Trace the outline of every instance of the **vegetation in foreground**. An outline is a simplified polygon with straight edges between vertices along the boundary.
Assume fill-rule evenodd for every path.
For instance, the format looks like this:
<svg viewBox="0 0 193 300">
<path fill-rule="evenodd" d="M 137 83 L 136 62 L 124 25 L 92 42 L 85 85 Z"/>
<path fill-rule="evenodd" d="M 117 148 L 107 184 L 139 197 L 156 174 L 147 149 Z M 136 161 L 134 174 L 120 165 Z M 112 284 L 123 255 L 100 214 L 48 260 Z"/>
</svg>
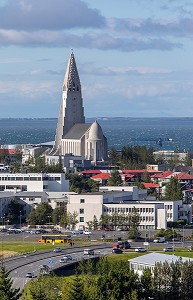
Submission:
<svg viewBox="0 0 193 300">
<path fill-rule="evenodd" d="M 157 264 L 152 274 L 150 269 L 145 269 L 141 277 L 140 277 L 129 267 L 129 263 L 126 264 L 124 260 L 112 261 L 107 258 L 102 258 L 97 262 L 84 260 L 80 262 L 77 274 L 74 276 L 68 277 L 42 276 L 37 279 L 30 282 L 25 288 L 22 298 L 22 300 L 33 300 L 37 299 L 41 300 L 74 300 L 78 299 L 89 300 L 118 300 L 122 299 L 127 300 L 147 300 L 151 299 L 158 300 L 192 300 L 193 290 L 193 263 L 188 261 L 184 263 L 179 259 L 176 263 L 169 264 L 166 262 L 163 264 Z"/>
</svg>

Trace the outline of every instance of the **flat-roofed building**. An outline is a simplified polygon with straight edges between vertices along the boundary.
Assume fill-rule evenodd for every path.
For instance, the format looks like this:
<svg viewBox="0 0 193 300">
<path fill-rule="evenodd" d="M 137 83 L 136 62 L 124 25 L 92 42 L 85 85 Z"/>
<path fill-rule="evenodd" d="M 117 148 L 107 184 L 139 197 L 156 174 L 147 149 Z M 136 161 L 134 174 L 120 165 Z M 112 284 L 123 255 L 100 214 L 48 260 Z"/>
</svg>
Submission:
<svg viewBox="0 0 193 300">
<path fill-rule="evenodd" d="M 130 267 L 135 271 L 133 272 L 138 273 L 139 276 L 141 276 L 145 268 L 149 268 L 153 274 L 153 271 L 157 263 L 161 263 L 162 264 L 166 262 L 169 264 L 174 263 L 179 260 L 183 261 L 181 262 L 185 262 L 189 261 L 193 262 L 193 260 L 192 258 L 182 257 L 174 255 L 170 255 L 152 252 L 141 256 L 130 259 L 128 259 L 129 264 L 130 262 Z"/>
<path fill-rule="evenodd" d="M 69 180 L 66 180 L 66 177 L 64 173 L 24 173 L 26 174 L 20 173 L 10 173 L 6 172 L 8 173 L 0 173 L 0 191 L 16 191 L 14 192 L 23 191 L 28 191 L 44 192 L 48 191 L 63 192 L 68 192 L 69 190 Z"/>
</svg>

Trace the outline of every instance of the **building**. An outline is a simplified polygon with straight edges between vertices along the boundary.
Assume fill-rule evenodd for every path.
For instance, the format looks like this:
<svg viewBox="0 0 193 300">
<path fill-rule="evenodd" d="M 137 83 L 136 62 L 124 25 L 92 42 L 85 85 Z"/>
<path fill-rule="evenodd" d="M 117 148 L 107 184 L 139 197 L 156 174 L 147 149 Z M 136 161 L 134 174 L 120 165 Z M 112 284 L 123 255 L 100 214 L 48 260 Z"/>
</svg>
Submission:
<svg viewBox="0 0 193 300">
<path fill-rule="evenodd" d="M 131 213 L 136 208 L 140 216 L 140 222 L 139 229 L 156 229 L 167 228 L 167 222 L 171 221 L 174 222 L 180 219 L 185 219 L 189 223 L 191 222 L 192 214 L 191 209 L 191 205 L 183 205 L 182 200 L 170 201 L 147 200 L 147 190 L 140 190 L 136 187 L 109 187 L 101 187 L 99 192 L 93 193 L 88 193 L 72 195 L 69 195 L 69 201 L 67 205 L 67 210 L 72 213 L 76 211 L 78 215 L 78 221 L 77 228 L 88 227 L 87 222 L 92 221 L 94 216 L 100 221 L 101 216 L 110 215 L 114 214 L 114 213 L 126 215 Z"/>
<path fill-rule="evenodd" d="M 51 165 L 62 164 L 64 171 L 67 173 L 75 172 L 81 170 L 91 168 L 91 161 L 86 159 L 82 156 L 76 156 L 70 153 L 61 156 L 53 155 L 46 155 L 45 160 L 46 158 L 46 163 Z"/>
<path fill-rule="evenodd" d="M 45 151 L 44 147 L 38 146 L 39 147 L 35 147 L 28 145 L 28 146 L 23 148 L 22 151 L 22 164 L 26 164 L 26 162 L 30 162 L 35 163 L 35 159 L 41 155 L 41 154 L 45 152 Z"/>
<path fill-rule="evenodd" d="M 107 152 L 107 140 L 103 133 L 101 126 L 100 126 L 96 120 L 93 124 L 86 124 L 85 122 L 83 102 L 81 90 L 81 85 L 77 68 L 75 60 L 74 53 L 72 52 L 69 59 L 67 68 L 63 84 L 62 93 L 62 100 L 59 115 L 54 145 L 49 157 L 46 158 L 48 163 L 51 163 L 51 156 L 63 156 L 67 154 L 71 154 L 75 156 L 84 157 L 84 159 L 91 161 L 93 165 L 101 164 L 105 163 L 108 159 Z"/>
<path fill-rule="evenodd" d="M 8 207 L 11 202 L 11 201 L 15 199 L 14 194 L 13 192 L 0 192 L 0 220 L 1 224 L 0 225 L 4 226 L 6 221 L 5 218 L 5 216 L 8 210 Z"/>
<path fill-rule="evenodd" d="M 63 173 L 24 173 L 26 174 L 20 173 L 10 173 L 6 172 L 8 173 L 0 173 L 0 191 L 10 191 L 19 192 L 23 191 L 32 192 L 45 192 L 49 191 L 62 192 L 68 192 L 69 190 L 69 180 L 66 179 L 66 175 Z"/>
<path fill-rule="evenodd" d="M 188 157 L 188 153 L 186 152 L 176 152 L 173 150 L 161 150 L 157 151 L 153 152 L 153 153 L 155 160 L 163 159 L 161 160 L 165 161 L 169 161 L 168 162 L 172 160 L 175 161 L 181 162 L 185 162 L 186 161 Z"/>
<path fill-rule="evenodd" d="M 177 256 L 173 255 L 164 254 L 153 252 L 151 253 L 130 259 L 127 261 L 130 263 L 130 267 L 135 271 L 133 272 L 138 273 L 139 276 L 141 276 L 145 268 L 149 268 L 153 274 L 154 267 L 155 268 L 156 263 L 160 263 L 162 264 L 166 262 L 169 264 L 174 263 L 179 260 L 180 260 L 183 262 L 191 261 L 192 263 L 193 259 L 192 258 L 182 257 Z"/>
</svg>

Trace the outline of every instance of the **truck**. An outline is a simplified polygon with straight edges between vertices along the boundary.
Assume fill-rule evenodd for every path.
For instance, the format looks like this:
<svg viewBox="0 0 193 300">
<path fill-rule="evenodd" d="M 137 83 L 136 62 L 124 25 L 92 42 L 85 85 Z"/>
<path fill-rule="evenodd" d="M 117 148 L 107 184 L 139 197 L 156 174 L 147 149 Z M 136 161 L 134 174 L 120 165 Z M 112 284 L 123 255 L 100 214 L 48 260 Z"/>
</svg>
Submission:
<svg viewBox="0 0 193 300">
<path fill-rule="evenodd" d="M 154 239 L 153 242 L 156 243 L 164 243 L 165 241 L 165 237 L 158 237 Z"/>
<path fill-rule="evenodd" d="M 131 247 L 129 242 L 127 241 L 117 241 L 117 242 L 113 244 L 113 249 L 116 249 L 114 248 L 119 249 L 130 249 L 130 247 Z"/>
</svg>

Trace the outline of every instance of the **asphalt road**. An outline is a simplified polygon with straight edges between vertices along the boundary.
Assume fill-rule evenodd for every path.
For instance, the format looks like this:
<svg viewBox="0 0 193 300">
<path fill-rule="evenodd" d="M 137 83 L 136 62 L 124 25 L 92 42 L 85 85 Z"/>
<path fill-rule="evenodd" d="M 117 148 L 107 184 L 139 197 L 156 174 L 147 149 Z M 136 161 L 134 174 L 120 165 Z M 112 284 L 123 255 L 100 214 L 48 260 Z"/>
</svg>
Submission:
<svg viewBox="0 0 193 300">
<path fill-rule="evenodd" d="M 110 244 L 104 244 L 99 246 L 81 247 L 73 247 L 66 249 L 64 249 L 62 253 L 55 253 L 52 251 L 36 252 L 33 254 L 29 254 L 24 256 L 20 256 L 16 258 L 12 258 L 4 261 L 5 267 L 12 272 L 9 273 L 13 280 L 13 286 L 22 289 L 25 285 L 30 279 L 26 279 L 26 273 L 30 272 L 34 273 L 35 277 L 39 275 L 39 267 L 44 264 L 49 266 L 51 271 L 62 266 L 60 262 L 59 263 L 60 258 L 66 254 L 71 254 L 74 262 L 79 261 L 83 258 L 88 258 L 83 255 L 83 248 L 90 248 L 95 249 L 95 256 L 100 256 L 110 254 L 112 250 L 113 243 Z M 87 238 L 90 240 L 101 239 L 102 242 L 102 236 L 105 235 L 105 238 L 112 238 L 116 240 L 119 236 L 123 239 L 127 239 L 128 231 L 93 231 L 89 238 L 87 235 L 80 234 L 71 236 L 75 239 Z M 21 241 L 21 236 L 24 241 L 31 240 L 38 241 L 42 235 L 32 235 L 28 233 L 24 232 L 23 233 L 15 234 L 0 233 L 0 239 L 4 238 L 8 241 L 13 239 Z M 193 241 L 187 241 L 183 241 L 177 242 L 175 241 L 163 243 L 154 243 L 152 242 L 144 247 L 148 248 L 150 247 L 157 248 L 169 246 L 172 246 L 176 248 L 181 247 L 187 247 L 187 251 L 191 246 Z M 149 238 L 154 237 L 155 231 L 142 230 L 142 236 L 147 237 L 146 242 Z M 192 235 L 192 229 L 185 229 L 180 231 L 180 234 L 185 237 Z M 144 241 L 139 242 L 132 242 L 131 244 L 133 251 L 134 248 L 144 246 Z M 68 262 L 68 264 L 72 262 Z"/>
<path fill-rule="evenodd" d="M 112 250 L 111 245 L 106 244 L 100 245 L 94 245 L 91 247 L 74 247 L 66 249 L 59 253 L 55 253 L 52 251 L 47 251 L 42 253 L 38 253 L 30 254 L 6 260 L 4 262 L 6 269 L 10 270 L 10 276 L 13 280 L 13 287 L 23 289 L 25 285 L 30 279 L 26 278 L 26 272 L 30 272 L 34 273 L 35 277 L 39 275 L 41 265 L 48 265 L 50 270 L 51 271 L 62 267 L 62 265 L 59 261 L 64 255 L 69 254 L 72 256 L 73 261 L 70 261 L 64 264 L 64 266 L 73 262 L 80 261 L 82 258 L 87 259 L 91 256 L 84 256 L 83 253 L 84 248 L 90 248 L 95 249 L 95 253 L 94 257 L 110 254 Z"/>
</svg>

